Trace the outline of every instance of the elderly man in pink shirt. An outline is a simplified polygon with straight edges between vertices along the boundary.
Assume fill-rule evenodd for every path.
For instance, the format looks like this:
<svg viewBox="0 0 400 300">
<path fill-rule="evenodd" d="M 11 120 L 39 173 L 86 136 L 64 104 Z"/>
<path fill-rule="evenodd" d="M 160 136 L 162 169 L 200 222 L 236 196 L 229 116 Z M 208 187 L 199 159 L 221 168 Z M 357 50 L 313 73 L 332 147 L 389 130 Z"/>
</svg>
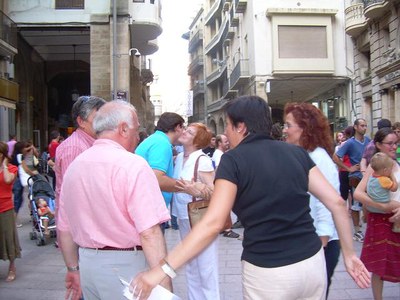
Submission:
<svg viewBox="0 0 400 300">
<path fill-rule="evenodd" d="M 123 292 L 124 287 L 118 278 L 123 278 L 128 281 L 139 272 L 158 265 L 160 261 L 166 254 L 166 245 L 159 224 L 169 220 L 170 216 L 159 187 L 157 179 L 152 170 L 144 159 L 132 153 L 137 144 L 139 123 L 135 110 L 131 104 L 121 101 L 110 101 L 100 108 L 93 121 L 93 126 L 98 138 L 91 147 L 76 158 L 66 171 L 61 189 L 58 226 L 60 243 L 67 269 L 66 283 L 67 295 L 79 300 L 81 288 L 85 299 L 124 299 Z M 162 284 L 171 290 L 171 281 L 166 277 Z"/>
</svg>

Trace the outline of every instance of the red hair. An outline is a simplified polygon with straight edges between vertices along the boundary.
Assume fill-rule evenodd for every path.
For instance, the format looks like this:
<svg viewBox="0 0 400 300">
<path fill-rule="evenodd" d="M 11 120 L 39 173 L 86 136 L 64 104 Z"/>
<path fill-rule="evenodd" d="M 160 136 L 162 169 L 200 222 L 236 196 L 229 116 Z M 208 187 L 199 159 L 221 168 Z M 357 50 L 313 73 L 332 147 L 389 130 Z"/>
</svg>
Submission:
<svg viewBox="0 0 400 300">
<path fill-rule="evenodd" d="M 324 148 L 331 157 L 334 152 L 334 143 L 328 119 L 326 117 L 317 107 L 309 103 L 304 102 L 302 103 L 286 103 L 284 111 L 284 115 L 292 114 L 296 122 L 303 131 L 301 135 L 299 143 L 306 151 L 314 151 L 318 147 Z"/>
<path fill-rule="evenodd" d="M 212 132 L 202 123 L 192 123 L 187 126 L 189 127 L 194 127 L 198 130 L 193 140 L 193 144 L 197 149 L 201 149 L 206 147 L 210 144 L 212 136 Z"/>
</svg>

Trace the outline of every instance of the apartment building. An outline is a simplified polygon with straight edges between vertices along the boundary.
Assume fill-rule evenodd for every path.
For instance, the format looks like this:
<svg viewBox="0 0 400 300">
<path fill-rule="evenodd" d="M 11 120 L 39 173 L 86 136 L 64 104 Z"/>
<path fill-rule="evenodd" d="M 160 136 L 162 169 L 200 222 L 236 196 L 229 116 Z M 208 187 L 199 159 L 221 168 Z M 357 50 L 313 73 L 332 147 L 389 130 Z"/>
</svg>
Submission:
<svg viewBox="0 0 400 300">
<path fill-rule="evenodd" d="M 378 0 L 354 0 L 346 2 L 345 17 L 346 15 L 345 29 L 347 34 L 352 37 L 352 45 L 354 52 L 354 72 L 351 77 L 354 81 L 354 105 L 357 115 L 365 117 L 369 124 L 376 126 L 377 121 L 382 118 L 386 118 L 392 121 L 400 121 L 400 16 L 400 1 L 396 0 L 390 0 L 386 1 Z"/>
<path fill-rule="evenodd" d="M 15 109 L 15 131 L 21 139 L 33 139 L 36 145 L 44 149 L 47 144 L 49 130 L 58 129 L 65 134 L 71 130 L 72 122 L 70 115 L 72 105 L 80 95 L 96 95 L 108 100 L 119 98 L 131 102 L 137 108 L 141 129 L 151 132 L 154 127 L 154 110 L 149 93 L 149 83 L 154 79 L 150 69 L 146 69 L 146 56 L 158 51 L 157 38 L 162 33 L 161 20 L 161 0 L 58 0 L 36 1 L 1 0 L 1 9 L 14 23 L 18 31 L 17 37 L 18 45 L 10 48 L 4 57 L 10 57 L 15 67 L 13 82 L 18 86 L 18 94 L 13 98 Z M 1 69 L 6 68 L 2 62 Z"/>
<path fill-rule="evenodd" d="M 257 0 L 205 0 L 202 8 L 190 27 L 189 38 L 189 50 L 192 59 L 189 68 L 189 73 L 194 94 L 194 112 L 193 121 L 203 120 L 217 133 L 224 131 L 225 123 L 221 109 L 228 100 L 241 95 L 259 95 L 271 104 L 273 121 L 282 123 L 283 109 L 286 102 L 293 101 L 310 101 L 322 109 L 328 117 L 333 130 L 341 130 L 356 116 L 352 113 L 351 75 L 354 64 L 352 60 L 348 61 L 347 57 L 352 57 L 351 48 L 347 51 L 347 44 L 351 43 L 350 37 L 346 35 L 344 28 L 345 3 L 341 1 L 317 0 L 273 0 L 269 1 Z M 201 93 L 197 91 L 201 83 L 204 87 Z"/>
<path fill-rule="evenodd" d="M 3 1 L 0 0 L 0 140 L 8 140 L 9 136 L 16 133 L 15 122 L 15 114 L 18 98 L 19 86 L 14 80 L 14 57 L 18 54 L 17 45 L 17 28 L 15 23 L 2 11 Z"/>
</svg>

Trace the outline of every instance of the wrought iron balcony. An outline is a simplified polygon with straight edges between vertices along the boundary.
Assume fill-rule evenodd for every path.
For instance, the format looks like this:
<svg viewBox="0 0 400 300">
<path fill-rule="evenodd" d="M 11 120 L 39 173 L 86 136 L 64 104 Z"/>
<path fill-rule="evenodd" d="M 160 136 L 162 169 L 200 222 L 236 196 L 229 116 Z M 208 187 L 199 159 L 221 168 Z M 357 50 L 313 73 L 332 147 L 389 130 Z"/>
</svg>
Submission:
<svg viewBox="0 0 400 300">
<path fill-rule="evenodd" d="M 5 55 L 12 55 L 17 53 L 16 48 L 17 50 L 17 25 L 5 14 L 1 11 L 0 12 L 0 25 L 1 23 L 0 32 L 0 40 L 2 40 L 6 44 L 0 43 L 0 53 L 2 53 Z"/>
<path fill-rule="evenodd" d="M 345 9 L 345 13 L 346 23 L 345 22 L 346 29 L 346 33 L 352 37 L 356 37 L 365 29 L 367 24 L 366 19 L 364 15 L 364 6 L 361 0 L 359 3 L 353 4 Z"/>
<path fill-rule="evenodd" d="M 203 57 L 201 56 L 196 56 L 191 62 L 188 68 L 188 75 L 192 75 L 202 67 L 204 63 L 203 62 Z"/>
<path fill-rule="evenodd" d="M 189 52 L 191 52 L 196 49 L 197 46 L 201 44 L 201 42 L 203 39 L 203 32 L 202 30 L 198 30 L 195 35 L 189 40 Z"/>
<path fill-rule="evenodd" d="M 250 77 L 249 72 L 248 59 L 240 59 L 234 68 L 230 76 L 230 83 L 231 89 L 237 89 L 239 86 L 244 84 L 248 81 Z"/>
<path fill-rule="evenodd" d="M 193 98 L 196 98 L 197 95 L 204 94 L 205 90 L 204 92 L 204 81 L 197 81 L 193 87 L 192 89 L 193 93 Z"/>
<path fill-rule="evenodd" d="M 370 19 L 374 19 L 378 18 L 382 16 L 390 9 L 389 6 L 389 1 L 385 0 L 364 0 L 364 13 L 365 17 Z"/>
<path fill-rule="evenodd" d="M 235 0 L 235 8 L 237 9 L 235 9 L 237 13 L 242 13 L 246 10 L 247 6 L 247 0 Z"/>
</svg>

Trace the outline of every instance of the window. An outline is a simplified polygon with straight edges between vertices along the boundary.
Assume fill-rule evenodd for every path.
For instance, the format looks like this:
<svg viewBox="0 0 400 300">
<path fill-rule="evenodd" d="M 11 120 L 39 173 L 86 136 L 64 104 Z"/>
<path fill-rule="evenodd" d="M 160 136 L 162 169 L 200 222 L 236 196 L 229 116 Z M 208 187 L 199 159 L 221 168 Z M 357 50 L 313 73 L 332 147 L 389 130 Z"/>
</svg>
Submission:
<svg viewBox="0 0 400 300">
<path fill-rule="evenodd" d="M 280 25 L 278 28 L 279 57 L 284 59 L 291 58 L 328 58 L 327 47 L 327 32 L 325 26 L 292 26 Z"/>
<path fill-rule="evenodd" d="M 84 9 L 84 0 L 56 0 L 55 3 L 55 8 L 58 9 Z"/>
<path fill-rule="evenodd" d="M 144 0 L 132 0 L 133 3 L 143 3 L 146 1 Z"/>
</svg>

